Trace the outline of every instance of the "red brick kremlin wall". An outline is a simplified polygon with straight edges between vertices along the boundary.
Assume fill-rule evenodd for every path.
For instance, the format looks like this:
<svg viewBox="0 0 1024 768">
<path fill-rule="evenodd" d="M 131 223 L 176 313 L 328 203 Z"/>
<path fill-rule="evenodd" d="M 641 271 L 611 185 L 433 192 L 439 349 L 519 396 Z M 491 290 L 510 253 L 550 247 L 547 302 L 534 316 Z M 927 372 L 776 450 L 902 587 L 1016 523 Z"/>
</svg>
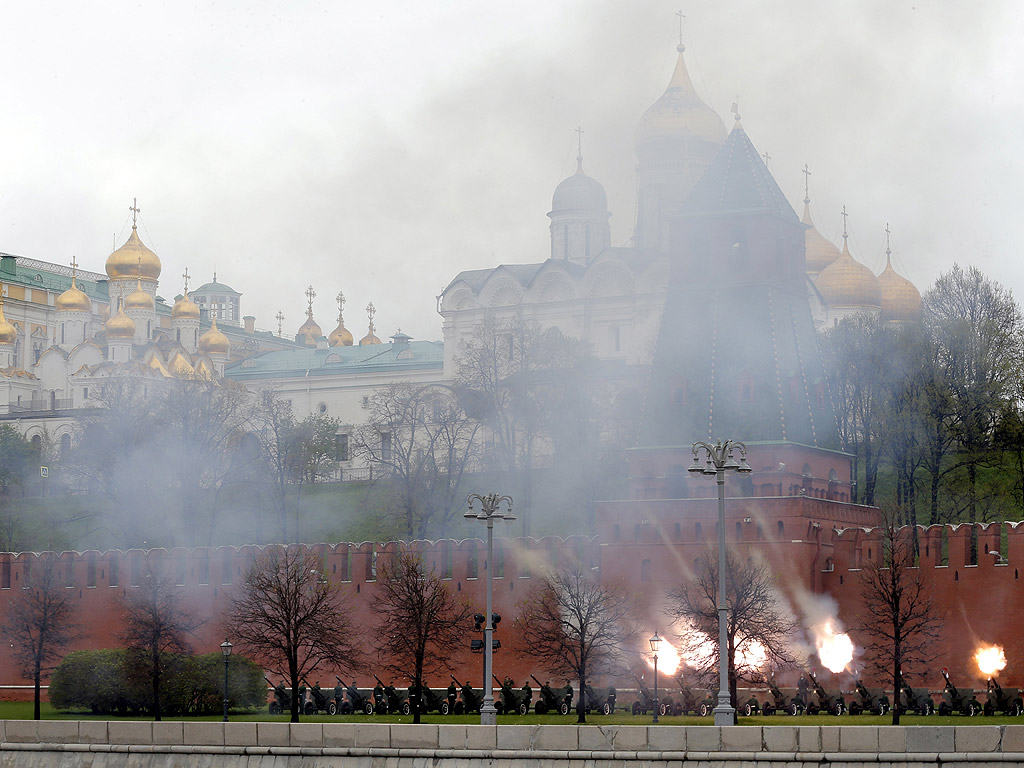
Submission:
<svg viewBox="0 0 1024 768">
<path fill-rule="evenodd" d="M 543 680 L 552 677 L 532 661 L 512 652 L 516 607 L 546 568 L 577 561 L 599 572 L 603 582 L 621 582 L 636 595 L 647 630 L 638 641 L 633 666 L 643 668 L 646 637 L 655 630 L 671 639 L 671 630 L 663 613 L 666 592 L 686 579 L 715 543 L 717 506 L 713 499 L 601 503 L 595 537 L 497 540 L 495 560 L 495 607 L 504 617 L 497 634 L 504 648 L 495 656 L 495 673 L 523 683 L 531 671 Z M 999 677 L 1004 686 L 1024 687 L 1024 646 L 1019 628 L 1024 617 L 1024 593 L 1019 582 L 1024 566 L 1024 524 L 979 525 L 979 562 L 970 563 L 969 526 L 937 526 L 919 529 L 922 557 L 944 625 L 934 670 L 911 680 L 915 686 L 941 688 L 940 667 L 948 667 L 957 685 L 983 687 L 983 680 L 970 658 L 977 644 L 992 643 L 1004 646 L 1009 664 Z M 860 608 L 859 567 L 879 556 L 880 532 L 868 527 L 878 514 L 871 508 L 803 496 L 729 499 L 726 538 L 730 546 L 763 553 L 797 611 L 809 596 L 829 595 L 834 599 L 838 618 L 848 626 L 855 625 Z M 241 582 L 257 547 L 61 553 L 59 557 L 68 589 L 74 596 L 88 636 L 76 647 L 116 647 L 121 626 L 119 601 L 152 567 L 184 585 L 186 606 L 207 619 L 194 638 L 196 652 L 213 652 L 224 638 L 221 621 L 231 592 Z M 373 652 L 375 570 L 402 543 L 311 545 L 323 559 L 325 570 L 350 603 L 368 651 Z M 410 546 L 425 551 L 428 565 L 449 577 L 453 588 L 483 613 L 486 559 L 484 542 L 470 541 L 413 542 Z M 0 554 L 0 618 L 1 622 L 37 554 Z M 465 650 L 455 662 L 458 676 L 478 684 L 481 658 Z M 0 685 L 26 684 L 13 663 L 9 647 L 0 648 Z M 371 665 L 354 676 L 361 686 L 371 686 L 377 666 Z M 323 686 L 334 682 L 332 669 L 316 674 Z M 22 698 L 26 692 L 5 688 L 4 698 Z M 430 685 L 445 686 L 448 679 L 438 677 Z M 834 681 L 847 688 L 849 676 Z"/>
</svg>

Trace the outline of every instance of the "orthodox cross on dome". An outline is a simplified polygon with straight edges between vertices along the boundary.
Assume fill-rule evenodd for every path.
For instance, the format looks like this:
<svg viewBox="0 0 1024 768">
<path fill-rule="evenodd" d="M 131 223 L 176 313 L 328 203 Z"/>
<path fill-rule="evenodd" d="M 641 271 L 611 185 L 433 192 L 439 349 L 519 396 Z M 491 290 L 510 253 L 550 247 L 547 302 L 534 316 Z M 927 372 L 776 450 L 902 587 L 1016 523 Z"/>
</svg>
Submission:
<svg viewBox="0 0 1024 768">
<path fill-rule="evenodd" d="M 679 38 L 678 51 L 682 53 L 685 49 L 683 42 L 683 24 L 686 17 L 680 9 L 675 15 L 678 17 L 679 23 Z"/>
<path fill-rule="evenodd" d="M 811 174 L 809 170 L 808 164 L 806 162 L 802 172 L 805 176 L 805 194 L 804 203 L 809 205 L 809 178 Z"/>
<path fill-rule="evenodd" d="M 184 281 L 184 293 L 187 297 L 189 277 L 188 268 L 186 267 L 184 272 L 182 276 Z"/>
<path fill-rule="evenodd" d="M 278 322 L 278 336 L 282 337 L 283 322 L 285 318 L 283 311 L 279 310 L 275 317 Z"/>
<path fill-rule="evenodd" d="M 137 205 L 137 198 L 133 198 L 133 203 L 129 210 L 131 211 L 133 220 L 133 229 L 135 229 L 137 224 L 137 215 L 140 213 L 140 209 Z"/>
<path fill-rule="evenodd" d="M 844 203 L 841 213 L 843 220 L 843 232 L 844 248 L 845 248 L 848 235 L 847 228 L 847 222 L 848 214 Z"/>
<path fill-rule="evenodd" d="M 767 167 L 771 158 L 768 152 L 766 151 L 767 152 L 763 153 L 762 157 L 766 166 Z"/>
<path fill-rule="evenodd" d="M 346 299 L 342 291 L 339 291 L 336 297 L 336 301 L 339 307 L 339 314 L 338 319 L 340 324 L 342 323 L 343 311 L 344 306 L 346 302 Z"/>
<path fill-rule="evenodd" d="M 376 313 L 376 309 L 372 301 L 366 306 L 366 311 L 368 316 L 369 324 L 369 331 L 371 335 L 374 331 L 374 327 L 373 318 Z"/>
<path fill-rule="evenodd" d="M 73 255 L 70 265 L 72 266 L 72 272 L 73 284 L 75 283 L 76 275 L 77 263 L 77 259 L 75 255 Z"/>
<path fill-rule="evenodd" d="M 885 226 L 886 240 L 886 248 L 887 264 L 889 264 L 890 260 L 891 251 L 890 246 L 890 229 L 888 221 Z"/>
<path fill-rule="evenodd" d="M 307 317 L 311 319 L 313 314 L 312 311 L 312 307 L 313 301 L 317 294 L 316 293 L 312 285 L 309 285 L 305 292 L 308 302 Z"/>
</svg>

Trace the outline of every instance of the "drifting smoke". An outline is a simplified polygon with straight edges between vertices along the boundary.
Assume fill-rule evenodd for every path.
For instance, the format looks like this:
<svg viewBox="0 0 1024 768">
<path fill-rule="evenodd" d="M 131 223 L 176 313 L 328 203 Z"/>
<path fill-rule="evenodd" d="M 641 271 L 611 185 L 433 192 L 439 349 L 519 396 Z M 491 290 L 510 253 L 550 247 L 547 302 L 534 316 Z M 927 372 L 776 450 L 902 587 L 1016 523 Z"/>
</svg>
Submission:
<svg viewBox="0 0 1024 768">
<path fill-rule="evenodd" d="M 662 643 L 658 655 L 658 671 L 670 675 L 674 675 L 678 669 L 682 661 L 679 650 L 666 640 L 662 638 Z M 645 653 L 645 657 L 648 665 L 653 669 L 654 664 L 653 657 Z"/>
<path fill-rule="evenodd" d="M 804 617 L 809 644 L 802 649 L 806 657 L 816 656 L 824 667 L 835 673 L 841 672 L 849 666 L 855 656 L 855 647 L 849 635 L 844 632 L 843 624 L 838 618 L 838 607 L 833 599 L 824 595 L 816 595 L 800 589 L 794 597 Z"/>
<path fill-rule="evenodd" d="M 974 655 L 974 659 L 980 672 L 987 677 L 992 677 L 998 674 L 1007 664 L 1006 656 L 1002 647 L 994 645 L 978 647 Z"/>
</svg>

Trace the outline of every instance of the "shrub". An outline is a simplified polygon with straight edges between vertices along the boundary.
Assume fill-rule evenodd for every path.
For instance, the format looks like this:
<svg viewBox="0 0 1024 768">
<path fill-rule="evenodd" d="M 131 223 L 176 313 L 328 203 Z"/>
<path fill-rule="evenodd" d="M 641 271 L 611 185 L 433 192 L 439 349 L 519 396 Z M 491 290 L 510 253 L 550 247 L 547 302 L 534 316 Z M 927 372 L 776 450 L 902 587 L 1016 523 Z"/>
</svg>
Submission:
<svg viewBox="0 0 1024 768">
<path fill-rule="evenodd" d="M 125 649 L 78 650 L 67 654 L 51 676 L 49 696 L 53 708 L 63 710 L 87 710 L 95 714 L 149 714 L 151 709 L 151 681 L 142 671 L 146 667 L 135 660 L 136 651 Z M 163 675 L 161 708 L 165 715 L 206 715 L 220 712 L 223 705 L 224 662 L 220 653 L 197 655 L 166 654 L 161 660 Z M 266 687 L 260 667 L 241 655 L 232 655 L 229 664 L 229 707 L 237 710 L 262 708 L 266 702 Z"/>
</svg>

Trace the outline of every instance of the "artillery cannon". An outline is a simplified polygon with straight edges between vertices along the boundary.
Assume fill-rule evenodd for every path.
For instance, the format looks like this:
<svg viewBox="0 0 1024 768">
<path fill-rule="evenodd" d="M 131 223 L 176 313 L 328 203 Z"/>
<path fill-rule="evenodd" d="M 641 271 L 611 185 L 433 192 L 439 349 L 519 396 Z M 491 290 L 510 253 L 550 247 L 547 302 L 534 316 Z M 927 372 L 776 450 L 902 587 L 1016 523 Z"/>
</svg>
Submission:
<svg viewBox="0 0 1024 768">
<path fill-rule="evenodd" d="M 448 692 L 444 689 L 433 689 L 423 684 L 420 691 L 419 702 L 420 711 L 424 713 L 435 711 L 443 715 L 451 714 L 452 710 L 448 697 Z M 410 686 L 409 691 L 410 702 L 413 701 L 414 686 Z"/>
<path fill-rule="evenodd" d="M 938 706 L 938 713 L 943 716 L 956 712 L 966 716 L 974 716 L 982 711 L 982 706 L 975 696 L 974 689 L 959 690 L 952 682 L 947 671 L 944 667 L 941 671 L 945 682 L 943 693 L 943 699 Z"/>
<path fill-rule="evenodd" d="M 532 699 L 532 691 L 527 684 L 523 689 L 515 689 L 513 681 L 507 677 L 501 682 L 497 677 L 492 675 L 496 683 L 499 683 L 501 690 L 500 700 L 494 703 L 498 714 L 511 713 L 516 713 L 520 715 L 526 715 L 530 710 Z"/>
<path fill-rule="evenodd" d="M 308 679 L 302 678 L 303 683 L 309 693 L 309 700 L 303 701 L 303 713 L 307 715 L 312 715 L 322 712 L 328 712 L 333 715 L 337 713 L 337 707 L 332 697 L 322 690 L 318 683 L 314 686 L 309 684 Z M 330 711 L 333 704 L 334 711 Z"/>
<path fill-rule="evenodd" d="M 633 715 L 641 714 L 645 715 L 652 710 L 655 704 L 654 696 L 650 689 L 645 683 L 642 677 L 633 676 L 638 686 L 637 691 L 638 699 L 632 703 L 631 711 Z"/>
<path fill-rule="evenodd" d="M 905 680 L 900 676 L 899 680 L 901 693 L 901 707 L 903 712 L 924 715 L 932 715 L 935 711 L 934 702 L 928 692 L 920 693 L 914 691 L 910 686 L 906 684 Z"/>
<path fill-rule="evenodd" d="M 468 680 L 464 685 L 451 675 L 452 680 L 461 688 L 461 700 L 456 703 L 455 714 L 466 714 L 475 712 L 479 713 L 482 704 L 483 696 L 482 692 L 478 694 L 472 687 Z"/>
<path fill-rule="evenodd" d="M 339 684 L 335 689 L 335 699 L 340 712 L 344 715 L 359 712 L 369 715 L 373 715 L 374 707 L 371 692 L 359 690 L 354 681 L 343 689 L 345 700 L 339 699 L 339 688 L 344 685 L 342 679 L 336 675 Z"/>
<path fill-rule="evenodd" d="M 822 712 L 826 712 L 838 716 L 846 713 L 846 704 L 841 694 L 829 694 L 825 690 L 819 683 L 813 673 L 808 672 L 808 676 L 813 686 L 817 699 L 816 710 L 812 711 L 812 705 L 808 706 L 807 710 L 809 714 L 817 714 Z"/>
<path fill-rule="evenodd" d="M 769 679 L 768 682 L 769 691 L 772 696 L 772 701 L 765 701 L 762 707 L 763 714 L 768 715 L 772 715 L 780 711 L 793 715 L 797 715 L 801 713 L 805 706 L 805 702 L 796 696 L 791 697 L 787 699 L 785 694 L 779 688 L 773 679 Z"/>
<path fill-rule="evenodd" d="M 1019 690 L 1015 688 L 1003 689 L 994 678 L 989 678 L 987 684 L 987 699 L 982 710 L 986 716 L 991 716 L 997 712 L 1001 712 L 1007 715 L 1018 716 L 1024 711 L 1024 700 L 1019 694 Z"/>
<path fill-rule="evenodd" d="M 532 673 L 530 677 L 539 685 L 539 697 L 534 706 L 536 714 L 541 715 L 551 712 L 557 712 L 562 715 L 566 715 L 570 712 L 573 692 L 572 687 L 567 685 L 559 688 L 553 688 L 546 683 L 541 683 Z"/>
<path fill-rule="evenodd" d="M 587 684 L 583 692 L 582 701 L 585 712 L 589 713 L 593 711 L 599 712 L 606 715 L 613 714 L 615 710 L 616 694 L 616 689 L 610 685 L 604 695 L 599 695 L 591 685 Z"/>
<path fill-rule="evenodd" d="M 859 700 L 852 700 L 849 705 L 849 714 L 856 715 L 867 713 L 871 713 L 879 715 L 885 715 L 891 707 L 889 699 L 881 689 L 869 689 L 864 686 L 859 677 L 856 681 L 856 690 L 859 696 Z"/>
<path fill-rule="evenodd" d="M 384 697 L 383 702 L 385 706 L 382 713 L 399 713 L 403 715 L 409 715 L 411 712 L 411 706 L 408 699 L 408 694 L 400 691 L 390 684 L 386 685 L 374 674 L 375 681 L 383 688 Z M 381 707 L 377 706 L 379 712 Z"/>
<path fill-rule="evenodd" d="M 275 699 L 268 706 L 269 713 L 273 715 L 278 715 L 291 708 L 291 695 L 289 691 L 285 686 L 283 682 L 278 685 L 273 684 L 268 677 L 264 676 L 265 680 L 273 689 Z"/>
<path fill-rule="evenodd" d="M 681 673 L 674 678 L 679 690 L 678 698 L 671 699 L 672 705 L 670 712 L 675 715 L 688 714 L 692 713 L 704 717 L 712 713 L 714 706 L 714 702 L 710 696 L 705 694 L 702 700 L 700 694 L 684 683 L 683 677 Z"/>
</svg>

